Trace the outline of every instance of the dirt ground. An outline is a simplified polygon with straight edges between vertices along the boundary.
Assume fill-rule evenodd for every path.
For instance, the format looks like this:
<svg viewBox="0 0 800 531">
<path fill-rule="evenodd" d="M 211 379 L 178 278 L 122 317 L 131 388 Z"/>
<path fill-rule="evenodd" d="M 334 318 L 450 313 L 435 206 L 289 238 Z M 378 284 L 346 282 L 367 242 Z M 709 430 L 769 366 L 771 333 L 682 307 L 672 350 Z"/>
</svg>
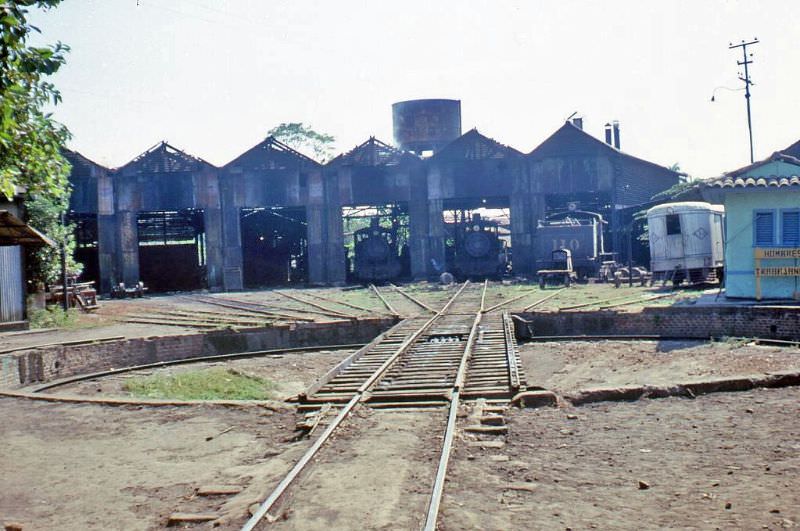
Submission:
<svg viewBox="0 0 800 531">
<path fill-rule="evenodd" d="M 427 411 L 392 411 L 370 410 L 365 408 L 357 411 L 348 421 L 329 446 L 325 447 L 319 459 L 276 513 L 281 519 L 273 525 L 264 525 L 259 529 L 297 530 L 366 529 L 420 529 L 423 523 L 437 462 L 446 420 L 446 411 L 440 408 Z"/>
<path fill-rule="evenodd" d="M 307 442 L 290 443 L 294 427 L 294 414 L 289 411 L 281 413 L 260 408 L 228 409 L 205 407 L 171 408 L 117 408 L 89 405 L 69 405 L 0 398 L 0 437 L 3 447 L 0 457 L 3 485 L 0 491 L 0 522 L 16 521 L 23 524 L 25 530 L 60 530 L 113 529 L 140 530 L 163 529 L 171 512 L 217 509 L 232 501 L 224 498 L 199 499 L 195 495 L 196 488 L 210 484 L 240 485 L 249 489 L 238 496 L 255 501 L 270 481 L 288 469 L 306 447 Z M 237 508 L 236 515 L 242 515 L 249 502 Z"/>
<path fill-rule="evenodd" d="M 674 398 L 626 403 L 609 403 L 566 409 L 513 410 L 508 414 L 509 434 L 503 449 L 482 449 L 468 446 L 463 439 L 457 444 L 444 497 L 440 530 L 475 529 L 507 530 L 516 529 L 765 529 L 798 528 L 800 521 L 800 389 L 788 388 L 702 396 L 694 400 Z"/>
<path fill-rule="evenodd" d="M 472 436 L 459 432 L 446 483 L 440 529 L 637 529 L 644 528 L 746 529 L 800 527 L 800 426 L 800 388 L 791 388 L 623 403 L 602 403 L 576 408 L 507 410 L 508 436 L 497 438 L 503 447 L 480 449 Z M 164 529 L 170 512 L 213 512 L 222 516 L 216 527 L 204 523 L 199 529 L 239 529 L 252 505 L 263 500 L 308 447 L 310 440 L 293 441 L 298 415 L 291 409 L 196 407 L 143 408 L 50 403 L 0 398 L 0 477 L 0 522 L 18 521 L 30 529 Z M 282 519 L 269 526 L 284 529 L 418 529 L 423 521 L 445 424 L 445 409 L 421 411 L 357 410 L 275 511 Z M 528 384 L 563 392 L 593 387 L 680 383 L 706 378 L 800 369 L 800 349 L 757 346 L 735 341 L 717 343 L 600 341 L 531 343 L 520 346 Z M 351 352 L 328 351 L 159 368 L 158 372 L 173 373 L 212 366 L 230 367 L 277 382 L 276 399 L 297 394 Z M 168 326 L 159 328 L 109 320 L 102 326 L 18 336 L 0 335 L 0 351 L 12 342 L 154 333 L 197 333 L 197 329 Z M 57 393 L 99 396 L 127 396 L 122 387 L 129 378 L 157 372 L 143 371 L 58 388 Z M 109 303 L 107 311 L 129 316 L 153 305 L 167 314 L 177 304 L 185 311 L 203 309 L 176 296 Z M 487 307 L 525 294 L 507 307 L 518 310 L 542 297 L 532 286 L 493 284 L 487 296 Z M 610 287 L 579 286 L 548 302 L 552 305 L 602 301 L 621 292 Z M 384 312 L 380 299 L 365 290 L 313 290 L 315 294 Z M 418 284 L 402 288 L 432 307 L 440 307 L 451 293 L 434 284 Z M 399 314 L 426 315 L 430 312 L 386 286 L 380 290 Z M 199 486 L 240 485 L 244 490 L 238 495 L 197 497 Z M 280 295 L 248 292 L 222 295 L 256 303 Z M 633 297 L 650 297 L 650 288 L 638 288 Z M 341 303 L 334 311 L 359 313 Z"/>
<path fill-rule="evenodd" d="M 261 357 L 230 360 L 209 363 L 201 362 L 126 373 L 65 385 L 52 389 L 48 393 L 69 395 L 131 397 L 130 393 L 124 389 L 125 383 L 131 379 L 154 375 L 172 375 L 188 371 L 195 371 L 215 367 L 228 368 L 249 375 L 257 376 L 275 383 L 273 399 L 282 400 L 294 396 L 305 390 L 320 376 L 324 374 L 344 358 L 353 352 L 352 350 L 338 350 L 336 351 L 318 351 L 265 356 Z"/>
<path fill-rule="evenodd" d="M 800 349 L 752 345 L 739 341 L 721 342 L 673 341 L 579 341 L 575 342 L 531 342 L 521 346 L 520 354 L 529 386 L 537 386 L 558 392 L 589 388 L 647 384 L 660 385 L 682 383 L 715 377 L 740 375 L 745 376 L 783 370 L 800 369 Z"/>
</svg>

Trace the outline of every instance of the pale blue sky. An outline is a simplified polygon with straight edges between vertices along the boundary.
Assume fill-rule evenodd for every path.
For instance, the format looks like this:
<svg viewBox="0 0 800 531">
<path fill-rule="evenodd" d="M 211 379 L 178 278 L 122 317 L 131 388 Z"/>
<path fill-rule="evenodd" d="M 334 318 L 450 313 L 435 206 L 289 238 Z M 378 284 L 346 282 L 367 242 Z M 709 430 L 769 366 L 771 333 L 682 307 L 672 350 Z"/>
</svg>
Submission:
<svg viewBox="0 0 800 531">
<path fill-rule="evenodd" d="M 409 98 L 460 98 L 464 130 L 473 128 L 527 153 L 547 137 L 575 110 L 585 117 L 585 130 L 601 138 L 606 121 L 621 121 L 622 150 L 667 166 L 676 162 L 696 177 L 714 176 L 749 162 L 743 92 L 718 91 L 715 103 L 709 101 L 715 86 L 739 87 L 736 62 L 740 54 L 727 49 L 728 42 L 757 37 L 763 42 L 753 48 L 753 116 L 757 159 L 800 139 L 800 1 L 792 0 L 766 2 L 709 0 L 663 1 L 462 1 L 138 0 L 83 0 L 66 0 L 58 9 L 31 17 L 44 33 L 37 42 L 63 41 L 72 47 L 67 64 L 54 80 L 65 98 L 54 114 L 75 134 L 71 146 L 98 162 L 118 167 L 162 139 L 215 164 L 224 164 L 262 139 L 279 122 L 300 121 L 336 136 L 338 151 L 350 149 L 371 135 L 392 143 L 391 103 Z"/>
</svg>

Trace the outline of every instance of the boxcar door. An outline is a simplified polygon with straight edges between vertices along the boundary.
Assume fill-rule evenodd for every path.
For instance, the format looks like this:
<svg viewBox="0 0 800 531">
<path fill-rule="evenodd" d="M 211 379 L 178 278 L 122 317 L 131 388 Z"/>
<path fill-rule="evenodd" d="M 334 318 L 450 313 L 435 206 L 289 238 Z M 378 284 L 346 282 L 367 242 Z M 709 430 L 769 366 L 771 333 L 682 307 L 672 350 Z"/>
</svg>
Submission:
<svg viewBox="0 0 800 531">
<path fill-rule="evenodd" d="M 679 214 L 668 214 L 665 219 L 666 223 L 665 252 L 667 259 L 684 259 L 684 238 L 682 228 L 682 216 Z"/>
</svg>

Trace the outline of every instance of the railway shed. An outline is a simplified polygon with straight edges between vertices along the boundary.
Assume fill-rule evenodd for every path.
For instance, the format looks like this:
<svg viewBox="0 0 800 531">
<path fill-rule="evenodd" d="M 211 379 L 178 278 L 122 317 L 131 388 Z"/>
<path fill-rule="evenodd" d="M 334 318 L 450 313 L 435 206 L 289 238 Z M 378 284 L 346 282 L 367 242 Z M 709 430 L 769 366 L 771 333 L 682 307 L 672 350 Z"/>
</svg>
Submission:
<svg viewBox="0 0 800 531">
<path fill-rule="evenodd" d="M 427 244 L 429 274 L 437 273 L 435 264 L 446 264 L 449 268 L 444 211 L 473 211 L 481 208 L 509 210 L 511 230 L 511 242 L 517 264 L 514 271 L 522 274 L 531 272 L 528 248 L 531 225 L 529 217 L 525 215 L 528 195 L 522 190 L 525 167 L 522 153 L 480 133 L 477 129 L 472 129 L 433 155 L 428 162 L 427 200 L 429 215 L 429 222 Z"/>
<path fill-rule="evenodd" d="M 321 165 L 272 137 L 268 137 L 220 169 L 220 179 L 224 260 L 224 289 L 229 290 L 286 283 L 290 281 L 324 283 L 328 281 L 328 271 L 325 266 L 328 236 L 326 228 L 331 219 L 327 207 L 326 188 L 322 180 Z"/>
<path fill-rule="evenodd" d="M 621 253 L 631 211 L 650 203 L 652 196 L 678 183 L 679 173 L 620 151 L 618 124 L 608 128 L 606 143 L 582 130 L 582 121 L 567 122 L 528 155 L 473 130 L 460 134 L 460 103 L 456 100 L 414 100 L 394 112 L 405 125 L 396 129 L 395 145 L 414 150 L 408 151 L 373 138 L 323 165 L 270 136 L 220 168 L 163 141 L 118 169 L 105 168 L 76 152 L 65 153 L 72 163 L 70 217 L 78 233 L 78 260 L 85 264 L 85 280 L 95 280 L 103 293 L 121 281 L 130 286 L 141 280 L 153 291 L 175 291 L 196 289 L 231 290 L 288 284 L 335 285 L 348 281 L 347 237 L 358 227 L 343 228 L 348 212 L 393 212 L 391 223 L 401 227 L 400 251 L 406 276 L 416 279 L 430 278 L 451 267 L 453 239 L 447 213 L 459 212 L 461 216 L 488 210 L 497 213 L 514 275 L 531 275 L 536 271 L 538 222 L 554 212 L 576 209 L 601 213 L 606 221 L 606 250 Z"/>
<path fill-rule="evenodd" d="M 422 161 L 417 155 L 396 148 L 371 136 L 360 145 L 330 161 L 324 168 L 325 182 L 331 191 L 328 208 L 333 212 L 333 218 L 328 238 L 333 259 L 328 265 L 331 272 L 330 281 L 344 281 L 346 276 L 344 254 L 345 237 L 342 219 L 348 213 L 361 210 L 376 212 L 380 209 L 395 209 L 401 211 L 407 219 L 405 225 L 408 231 L 407 239 L 412 260 L 411 273 L 417 278 L 426 276 L 422 261 L 425 251 L 422 241 L 427 233 L 425 203 L 425 186 L 426 178 Z"/>
<path fill-rule="evenodd" d="M 526 156 L 529 171 L 531 202 L 539 219 L 556 212 L 574 209 L 600 213 L 608 223 L 606 240 L 612 250 L 619 253 L 624 250 L 625 233 L 635 211 L 648 205 L 654 195 L 671 187 L 679 182 L 680 174 L 670 169 L 625 153 L 620 149 L 619 123 L 607 124 L 605 142 L 594 137 L 583 130 L 583 120 L 567 122 Z"/>
</svg>

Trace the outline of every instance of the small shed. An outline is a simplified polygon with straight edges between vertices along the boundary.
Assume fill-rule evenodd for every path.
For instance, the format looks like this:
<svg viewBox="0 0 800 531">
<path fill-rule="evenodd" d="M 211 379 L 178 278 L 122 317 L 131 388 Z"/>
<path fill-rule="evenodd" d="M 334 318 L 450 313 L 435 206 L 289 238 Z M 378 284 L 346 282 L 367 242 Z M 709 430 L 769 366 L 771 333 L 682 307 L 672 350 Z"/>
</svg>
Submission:
<svg viewBox="0 0 800 531">
<path fill-rule="evenodd" d="M 769 158 L 700 184 L 700 192 L 707 201 L 724 203 L 726 215 L 725 274 L 726 296 L 730 298 L 800 300 L 800 159 L 781 153 L 775 153 Z"/>
<path fill-rule="evenodd" d="M 25 291 L 24 247 L 31 246 L 54 245 L 51 240 L 28 225 L 20 219 L 21 211 L 20 201 L 9 202 L 0 200 L 0 330 L 23 328 L 27 326 L 25 322 L 26 316 Z"/>
</svg>

